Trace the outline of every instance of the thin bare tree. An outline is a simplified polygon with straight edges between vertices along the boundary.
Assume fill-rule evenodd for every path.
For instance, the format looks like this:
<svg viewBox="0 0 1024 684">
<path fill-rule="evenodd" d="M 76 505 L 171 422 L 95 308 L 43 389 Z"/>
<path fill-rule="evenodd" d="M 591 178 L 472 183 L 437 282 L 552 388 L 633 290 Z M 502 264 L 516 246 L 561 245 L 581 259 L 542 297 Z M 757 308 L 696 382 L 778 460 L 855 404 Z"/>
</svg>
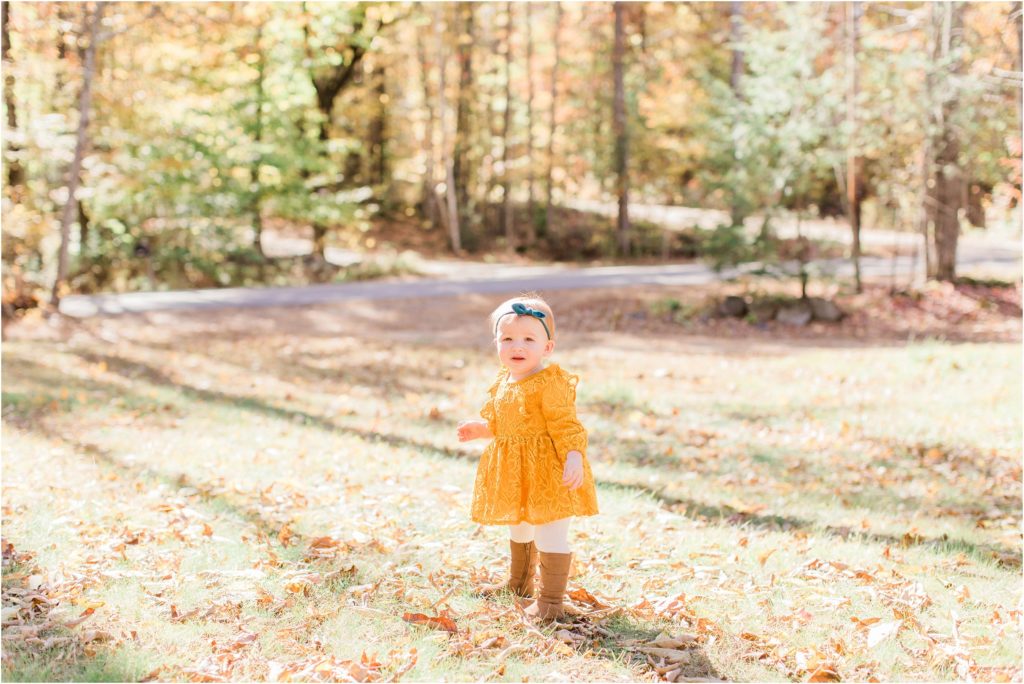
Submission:
<svg viewBox="0 0 1024 684">
<path fill-rule="evenodd" d="M 506 2 L 505 62 L 505 105 L 502 136 L 503 143 L 502 156 L 502 221 L 503 231 L 509 248 L 516 248 L 516 242 L 512 206 L 510 199 L 511 181 L 510 157 L 511 99 L 511 67 L 512 57 L 511 42 L 513 13 L 512 8 L 512 2 Z"/>
<path fill-rule="evenodd" d="M 438 104 L 441 133 L 441 153 L 445 170 L 445 191 L 446 203 L 438 205 L 445 208 L 443 215 L 449 231 L 449 238 L 452 251 L 457 254 L 462 252 L 461 235 L 459 220 L 459 210 L 455 185 L 454 164 L 453 155 L 449 147 L 447 124 L 446 77 L 447 56 L 445 51 L 444 28 L 441 13 L 441 4 L 434 4 L 434 25 L 437 42 L 439 77 Z"/>
<path fill-rule="evenodd" d="M 850 137 L 847 146 L 847 161 L 846 186 L 847 200 L 846 205 L 852 236 L 852 255 L 856 293 L 863 292 L 860 266 L 861 248 L 861 192 L 859 187 L 860 163 L 857 151 L 857 121 L 856 102 L 858 90 L 858 78 L 857 59 L 859 20 L 861 12 L 861 3 L 855 1 L 846 4 L 846 60 L 848 79 L 846 106 L 846 119 Z"/>
<path fill-rule="evenodd" d="M 5 0 L 0 5 L 0 24 L 2 24 L 2 61 L 4 69 L 4 103 L 6 108 L 8 135 L 8 147 L 12 155 L 7 159 L 8 173 L 7 181 L 10 187 L 20 186 L 24 180 L 24 174 L 20 162 L 16 157 L 19 149 L 16 143 L 10 142 L 10 134 L 17 131 L 18 126 L 14 93 L 15 78 L 13 72 L 10 51 L 10 41 L 9 26 L 11 3 Z"/>
<path fill-rule="evenodd" d="M 457 30 L 456 52 L 459 64 L 459 86 L 456 109 L 456 127 L 454 145 L 454 173 L 458 205 L 470 216 L 472 203 L 469 188 L 472 182 L 474 168 L 468 159 L 472 147 L 471 112 L 474 100 L 473 93 L 473 51 L 475 40 L 475 2 L 462 2 L 457 5 L 460 21 L 456 24 Z"/>
<path fill-rule="evenodd" d="M 438 225 L 440 217 L 436 191 L 435 167 L 437 163 L 436 156 L 436 150 L 433 139 L 435 127 L 435 110 L 430 85 L 431 64 L 428 58 L 423 38 L 423 31 L 416 31 L 416 47 L 419 60 L 424 106 L 427 116 L 424 134 L 421 142 L 425 159 L 425 172 L 423 178 L 422 194 L 421 204 L 423 213 L 433 226 Z"/>
<path fill-rule="evenodd" d="M 935 132 L 929 144 L 933 155 L 927 186 L 927 200 L 933 231 L 935 258 L 930 275 L 938 280 L 953 281 L 956 277 L 956 256 L 959 234 L 959 213 L 963 197 L 964 174 L 960 161 L 960 139 L 953 121 L 959 104 L 955 92 L 951 93 L 948 86 L 932 89 L 931 116 L 931 129 Z M 944 2 L 930 6 L 931 14 L 930 30 L 934 36 L 932 58 L 932 65 L 942 64 L 938 78 L 948 84 L 961 76 L 965 68 L 961 47 L 964 41 L 963 2 Z"/>
<path fill-rule="evenodd" d="M 744 55 L 741 42 L 743 37 L 743 2 L 739 0 L 733 0 L 730 4 L 730 41 L 732 45 L 731 54 L 730 87 L 733 94 L 738 102 L 742 97 L 742 75 L 744 68 Z M 731 198 L 730 213 L 732 225 L 742 225 L 747 210 L 740 198 L 740 193 L 734 191 Z M 735 144 L 732 156 L 736 159 Z"/>
<path fill-rule="evenodd" d="M 614 81 L 614 120 L 616 186 L 618 199 L 617 231 L 619 251 L 622 256 L 627 256 L 630 252 L 630 225 L 628 213 L 628 130 L 625 105 L 624 80 L 625 35 L 623 21 L 624 6 L 622 2 L 617 1 L 613 3 L 614 21 L 613 75 Z"/>
<path fill-rule="evenodd" d="M 253 247 L 260 255 L 264 255 L 262 244 L 263 225 L 262 220 L 262 193 L 259 172 L 262 161 L 263 123 L 263 112 L 265 97 L 265 89 L 264 85 L 266 65 L 266 57 L 262 44 L 265 21 L 261 21 L 257 28 L 253 48 L 256 52 L 257 60 L 256 64 L 257 76 L 255 84 L 255 111 L 254 138 L 257 148 L 257 153 L 254 158 L 250 170 L 250 180 L 252 187 L 251 205 L 250 210 L 253 215 Z"/>
<path fill-rule="evenodd" d="M 67 196 L 61 216 L 57 273 L 51 293 L 51 304 L 58 309 L 67 277 L 69 240 L 71 224 L 78 207 L 76 195 L 79 187 L 82 164 L 89 143 L 88 132 L 92 94 L 92 87 L 95 73 L 96 55 L 99 39 L 99 28 L 105 9 L 105 2 L 97 2 L 85 7 L 81 37 L 87 41 L 84 52 L 83 81 L 78 103 L 78 111 L 79 115 L 74 153 L 67 180 Z"/>
<path fill-rule="evenodd" d="M 532 3 L 526 3 L 526 40 L 527 46 L 526 69 L 528 91 L 526 104 L 527 128 L 525 146 L 526 156 L 528 196 L 527 210 L 526 239 L 528 245 L 532 245 L 536 239 L 536 229 L 534 219 L 534 205 L 535 201 L 534 188 L 533 145 L 533 106 L 534 92 L 533 69 Z"/>
<path fill-rule="evenodd" d="M 551 97 L 549 116 L 549 133 L 547 149 L 547 164 L 545 188 L 546 200 L 544 227 L 545 231 L 550 230 L 553 198 L 553 181 L 554 145 L 557 123 L 556 117 L 557 107 L 557 83 L 560 58 L 560 48 L 562 13 L 562 7 L 560 2 L 555 2 L 555 15 L 553 40 L 554 48 L 554 58 L 551 73 L 551 85 L 550 89 Z"/>
</svg>

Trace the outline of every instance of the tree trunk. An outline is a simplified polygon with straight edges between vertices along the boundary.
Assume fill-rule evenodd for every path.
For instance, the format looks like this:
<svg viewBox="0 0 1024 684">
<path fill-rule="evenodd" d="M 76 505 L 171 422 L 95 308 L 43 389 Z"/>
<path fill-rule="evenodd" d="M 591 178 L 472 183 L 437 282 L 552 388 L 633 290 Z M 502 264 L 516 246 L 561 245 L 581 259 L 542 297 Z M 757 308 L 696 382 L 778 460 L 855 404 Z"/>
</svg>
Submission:
<svg viewBox="0 0 1024 684">
<path fill-rule="evenodd" d="M 986 219 L 983 201 L 987 194 L 979 183 L 971 183 L 964 186 L 965 191 L 966 217 L 969 223 L 974 227 L 982 229 L 986 228 Z"/>
<path fill-rule="evenodd" d="M 488 80 L 491 84 L 488 94 L 487 114 L 486 118 L 487 134 L 486 148 L 493 151 L 499 142 L 501 119 L 495 115 L 495 104 L 499 99 L 499 94 L 502 88 L 501 77 L 502 64 L 498 58 L 487 61 L 493 69 L 488 75 Z M 485 207 L 488 214 L 485 222 L 489 225 L 497 226 L 498 234 L 503 234 L 501 207 L 492 207 L 491 203 L 501 179 L 499 172 L 499 161 L 496 154 L 490 153 L 486 155 L 486 181 L 483 195 L 486 199 Z M 498 28 L 499 3 L 482 3 L 481 16 L 491 38 L 490 45 L 490 54 L 500 57 L 502 37 Z M 497 211 L 496 216 L 491 210 Z"/>
<path fill-rule="evenodd" d="M 929 189 L 929 203 L 933 210 L 935 258 L 933 278 L 952 282 L 956 277 L 956 256 L 959 233 L 959 211 L 961 207 L 963 174 L 959 164 L 960 143 L 952 120 L 958 104 L 956 94 L 946 93 L 949 85 L 936 93 L 943 99 L 932 107 L 936 134 L 933 142 L 934 156 L 933 174 Z M 933 17 L 931 29 L 937 33 L 937 56 L 944 62 L 963 42 L 963 3 L 954 2 L 931 6 Z M 964 65 L 959 53 L 948 68 L 948 75 L 942 80 L 948 84 L 960 75 Z M 937 7 L 941 8 L 940 27 L 934 19 Z"/>
<path fill-rule="evenodd" d="M 68 247 L 71 225 L 77 206 L 76 194 L 79 186 L 82 163 L 88 143 L 88 130 L 97 47 L 97 32 L 106 4 L 98 1 L 90 11 L 86 5 L 83 33 L 89 41 L 85 50 L 83 70 L 83 84 L 79 99 L 79 117 L 74 154 L 67 181 L 67 196 L 62 213 L 60 228 L 60 242 L 57 273 L 51 296 L 51 304 L 57 309 L 62 297 L 68 270 Z"/>
<path fill-rule="evenodd" d="M 861 209 L 861 194 L 858 187 L 860 165 L 857 153 L 857 130 L 856 101 L 858 89 L 858 75 L 856 59 L 858 44 L 858 26 L 861 7 L 859 1 L 846 4 L 847 22 L 846 58 L 848 77 L 846 116 L 850 136 L 847 147 L 847 198 L 848 218 L 852 233 L 852 258 L 854 267 L 855 289 L 857 293 L 863 292 L 860 263 L 861 253 L 860 229 Z"/>
<path fill-rule="evenodd" d="M 554 46 L 554 60 L 551 73 L 551 100 L 549 116 L 549 133 L 547 155 L 547 165 L 545 186 L 546 202 L 544 224 L 545 233 L 549 232 L 551 225 L 551 216 L 553 200 L 553 181 L 554 145 L 557 123 L 556 117 L 557 107 L 557 81 L 560 58 L 560 46 L 562 15 L 562 7 L 560 2 L 555 2 L 555 11 L 554 34 L 553 38 Z"/>
<path fill-rule="evenodd" d="M 926 138 L 920 156 L 920 225 L 919 230 L 923 247 L 924 264 L 926 277 L 931 277 L 933 270 L 933 265 L 934 260 L 931 253 L 931 246 L 930 229 L 933 219 L 933 213 L 930 202 L 931 198 L 928 189 L 928 181 L 930 177 L 931 157 L 930 140 Z M 926 101 L 930 92 L 930 86 L 926 77 Z"/>
<path fill-rule="evenodd" d="M 613 3 L 614 17 L 614 42 L 613 61 L 614 83 L 614 124 L 615 146 L 615 167 L 617 178 L 618 209 L 617 230 L 619 251 L 621 256 L 628 256 L 630 252 L 630 227 L 628 213 L 628 134 L 625 103 L 623 65 L 625 49 L 625 39 L 623 23 L 623 2 L 617 1 Z"/>
<path fill-rule="evenodd" d="M 434 22 L 437 41 L 439 72 L 439 89 L 438 96 L 440 125 L 442 133 L 441 151 L 444 161 L 446 176 L 446 188 L 445 193 L 447 201 L 446 221 L 449 231 L 450 244 L 454 253 L 459 254 L 462 250 L 459 220 L 459 210 L 455 188 L 454 166 L 453 155 L 449 150 L 446 117 L 447 119 L 446 88 L 446 56 L 444 44 L 444 32 L 441 21 L 440 4 L 434 4 Z"/>
<path fill-rule="evenodd" d="M 511 187 L 510 176 L 510 157 L 509 153 L 510 143 L 511 108 L 511 39 L 513 14 L 511 2 L 506 2 L 505 62 L 505 104 L 502 134 L 503 143 L 502 148 L 502 225 L 508 247 L 513 250 L 516 246 L 516 240 L 512 210 L 512 206 L 509 195 Z"/>
<path fill-rule="evenodd" d="M 312 225 L 312 241 L 313 245 L 311 255 L 315 257 L 322 262 L 326 262 L 326 239 L 328 230 L 326 226 L 315 221 Z"/>
<path fill-rule="evenodd" d="M 730 88 L 738 103 L 742 97 L 742 75 L 744 67 L 744 54 L 740 46 L 742 40 L 743 18 L 743 1 L 733 0 L 730 4 L 730 41 L 732 45 L 731 57 Z M 741 226 L 746 218 L 746 210 L 740 196 L 738 189 L 733 189 L 731 194 L 730 215 L 732 226 Z M 735 146 L 733 152 L 733 163 L 738 164 L 740 160 L 736 159 Z"/>
<path fill-rule="evenodd" d="M 469 189 L 472 175 L 472 168 L 467 159 L 471 146 L 470 115 L 473 99 L 472 94 L 473 80 L 472 53 L 475 41 L 475 3 L 471 2 L 458 3 L 458 12 L 462 19 L 457 42 L 457 52 L 460 68 L 459 90 L 457 102 L 453 168 L 458 205 L 468 210 L 471 205 Z"/>
<path fill-rule="evenodd" d="M 367 173 L 375 184 L 384 184 L 387 178 L 386 155 L 386 125 L 388 96 L 386 85 L 386 70 L 383 64 L 379 64 L 374 70 L 373 76 L 375 80 L 374 92 L 376 97 L 377 111 L 370 125 L 370 158 L 372 162 L 372 169 Z"/>
<path fill-rule="evenodd" d="M 79 253 L 83 252 L 87 244 L 89 233 L 89 218 L 83 202 L 79 199 L 76 203 L 77 215 L 77 220 L 79 227 Z"/>
<path fill-rule="evenodd" d="M 262 162 L 262 141 L 263 127 L 262 112 L 264 100 L 264 89 L 265 57 L 262 47 L 262 38 L 264 27 L 262 23 L 258 26 L 255 38 L 255 48 L 257 52 L 258 60 L 256 65 L 257 77 L 255 85 L 256 91 L 256 109 L 255 114 L 254 137 L 257 153 L 250 169 L 251 194 L 251 205 L 250 210 L 253 217 L 253 247 L 260 255 L 264 256 L 262 245 L 262 194 L 259 176 L 259 169 Z"/>
<path fill-rule="evenodd" d="M 18 128 L 14 93 L 15 80 L 12 71 L 12 60 L 10 54 L 10 46 L 9 23 L 11 4 L 6 0 L 1 3 L 0 12 L 0 25 L 2 25 L 2 61 L 5 73 L 4 80 L 4 101 L 6 109 L 8 134 L 15 132 Z M 9 143 L 8 149 L 10 154 L 7 161 L 8 167 L 8 183 L 12 188 L 24 184 L 24 174 L 20 162 L 16 157 L 20 149 L 16 144 Z"/>
<path fill-rule="evenodd" d="M 740 46 L 742 38 L 743 12 L 743 3 L 739 0 L 733 0 L 730 4 L 730 42 L 732 43 L 730 81 L 730 86 L 733 93 L 738 97 L 740 93 L 742 72 L 744 67 L 744 54 Z"/>
<path fill-rule="evenodd" d="M 355 79 L 361 76 L 361 63 L 370 41 L 366 38 L 382 28 L 383 23 L 372 30 L 364 31 L 366 19 L 365 9 L 360 5 L 356 5 L 362 9 L 354 16 L 351 34 L 352 38 L 343 46 L 338 46 L 338 52 L 351 52 L 349 58 L 318 73 L 310 72 L 310 77 L 316 93 L 317 106 L 322 115 L 319 133 L 320 141 L 329 140 L 329 126 L 333 117 L 333 111 L 337 95 Z M 314 57 L 309 39 L 309 23 L 307 19 L 303 24 L 305 58 L 312 64 Z M 301 2 L 302 13 L 306 14 L 306 2 Z"/>
<path fill-rule="evenodd" d="M 1024 8 L 1020 2 L 1010 2 L 1010 18 L 1015 28 L 1015 41 L 1014 70 L 1018 75 L 1024 73 L 1024 15 Z M 1012 158 L 1020 158 L 1022 150 L 1022 126 L 1024 126 L 1024 99 L 1021 92 L 1021 85 L 1018 85 L 1014 97 L 1017 115 L 1016 134 L 1007 138 L 1008 148 L 1008 156 Z M 1009 180 L 1017 189 L 1016 197 L 1020 198 L 1022 186 L 1021 167 L 1019 164 Z M 1020 206 L 1016 201 L 1011 206 Z"/>
<path fill-rule="evenodd" d="M 424 174 L 421 205 L 423 214 L 433 226 L 439 225 L 439 220 L 435 178 L 436 158 L 433 136 L 435 127 L 435 115 L 432 96 L 429 85 L 430 81 L 430 66 L 423 40 L 422 32 L 416 31 L 417 50 L 420 64 L 424 103 L 427 113 L 427 120 L 422 144 L 426 170 Z"/>
<path fill-rule="evenodd" d="M 526 3 L 526 30 L 527 52 L 526 70 L 528 90 L 526 106 L 527 120 L 526 153 L 528 197 L 527 208 L 526 240 L 528 245 L 532 246 L 536 240 L 536 228 L 534 218 L 534 200 L 533 137 L 533 109 L 532 105 L 534 97 L 533 68 L 532 9 L 532 3 Z"/>
<path fill-rule="evenodd" d="M 1010 3 L 1010 17 L 1015 27 L 1016 49 L 1014 57 L 1014 70 L 1017 74 L 1021 74 L 1024 69 L 1024 15 L 1024 10 L 1019 2 L 1015 1 Z M 1024 122 L 1024 102 L 1019 91 L 1015 99 L 1017 115 L 1017 134 L 1020 136 Z"/>
<path fill-rule="evenodd" d="M 71 24 L 73 18 L 71 14 L 72 7 L 70 3 L 57 3 L 57 52 L 58 66 L 55 73 L 56 78 L 55 89 L 56 94 L 59 95 L 64 88 L 65 84 L 65 70 L 69 68 L 65 63 L 67 56 L 67 38 L 64 27 Z"/>
</svg>

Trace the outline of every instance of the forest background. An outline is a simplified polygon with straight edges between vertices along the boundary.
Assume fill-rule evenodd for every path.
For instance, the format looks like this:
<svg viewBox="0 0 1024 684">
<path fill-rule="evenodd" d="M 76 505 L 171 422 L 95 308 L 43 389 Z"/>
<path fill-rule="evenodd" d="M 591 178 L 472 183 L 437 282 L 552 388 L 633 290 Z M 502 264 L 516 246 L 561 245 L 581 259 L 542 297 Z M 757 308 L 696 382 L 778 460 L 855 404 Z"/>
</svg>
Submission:
<svg viewBox="0 0 1024 684">
<path fill-rule="evenodd" d="M 3 2 L 3 122 L 2 673 L 4 681 L 1021 681 L 1021 3 L 85 3 Z M 529 623 L 510 598 L 482 598 L 473 587 L 505 576 L 507 530 L 474 524 L 468 516 L 480 443 L 459 444 L 455 426 L 477 415 L 496 370 L 489 313 L 530 279 L 558 312 L 557 363 L 581 376 L 577 403 L 602 514 L 575 521 L 566 619 L 547 627 Z M 987 273 L 974 258 L 980 252 L 1004 268 Z M 77 316 L 72 304 L 114 302 Z"/>
<path fill-rule="evenodd" d="M 729 3 L 347 3 L 4 3 L 3 46 L 5 125 L 3 219 L 6 313 L 70 293 L 346 280 L 416 270 L 411 248 L 474 257 L 493 252 L 542 260 L 703 257 L 717 264 L 811 253 L 773 240 L 774 221 L 836 216 L 853 229 L 848 257 L 860 255 L 860 228 L 890 228 L 916 236 L 930 277 L 953 280 L 958 234 L 973 227 L 1013 227 L 1020 221 L 1021 16 L 1019 3 Z M 718 211 L 716 218 L 669 232 L 629 217 L 629 203 L 666 204 Z M 278 236 L 308 239 L 310 255 L 281 258 L 266 247 Z M 618 203 L 614 219 L 572 208 L 586 200 Z M 329 248 L 356 251 L 351 263 L 331 263 Z"/>
</svg>

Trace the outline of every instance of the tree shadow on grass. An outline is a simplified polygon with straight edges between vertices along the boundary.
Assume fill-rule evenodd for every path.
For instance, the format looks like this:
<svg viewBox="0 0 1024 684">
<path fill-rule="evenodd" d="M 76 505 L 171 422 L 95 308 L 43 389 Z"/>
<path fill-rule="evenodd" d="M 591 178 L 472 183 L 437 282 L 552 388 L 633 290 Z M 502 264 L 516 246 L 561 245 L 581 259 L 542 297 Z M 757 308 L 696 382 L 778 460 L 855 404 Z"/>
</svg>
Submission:
<svg viewBox="0 0 1024 684">
<path fill-rule="evenodd" d="M 115 356 L 80 351 L 79 356 L 94 363 L 106 363 L 109 369 L 130 378 L 143 377 L 150 383 L 172 388 L 186 396 L 200 401 L 243 409 L 293 422 L 297 420 L 330 432 L 354 435 L 369 442 L 382 442 L 396 448 L 405 448 L 421 454 L 463 461 L 476 458 L 468 453 L 398 435 L 378 432 L 338 424 L 327 418 L 299 410 L 273 406 L 259 399 L 198 388 L 171 380 L 165 373 L 147 364 Z M 597 481 L 601 488 L 616 488 L 650 495 L 664 508 L 694 519 L 707 519 L 735 525 L 776 531 L 815 530 L 845 538 L 854 533 L 844 528 L 819 527 L 811 520 L 791 516 L 763 515 L 738 510 L 728 505 L 716 505 L 669 495 L 663 489 L 640 483 Z M 932 538 L 915 535 L 899 537 L 892 535 L 857 533 L 858 538 L 889 545 L 928 547 L 939 553 L 965 553 L 985 562 L 996 559 L 999 563 L 1019 568 L 1021 564 L 1018 552 L 1001 546 L 975 543 L 960 539 Z M 118 392 L 123 394 L 123 388 L 117 387 Z M 180 483 L 182 476 L 172 482 Z M 194 483 L 189 485 L 201 491 Z"/>
<path fill-rule="evenodd" d="M 143 664 L 135 646 L 129 647 L 120 645 L 110 649 L 104 647 L 91 656 L 83 651 L 72 657 L 68 656 L 67 651 L 59 648 L 36 649 L 13 645 L 5 642 L 2 678 L 4 682 L 72 682 L 76 681 L 93 682 L 129 682 L 142 680 L 147 675 L 147 666 Z"/>
<path fill-rule="evenodd" d="M 780 532 L 811 531 L 845 540 L 851 538 L 897 547 L 921 546 L 940 554 L 954 554 L 963 553 L 979 560 L 996 563 L 1013 568 L 1021 568 L 1019 551 L 995 544 L 980 544 L 961 539 L 954 539 L 944 535 L 940 537 L 927 537 L 915 534 L 908 534 L 901 536 L 856 531 L 843 527 L 817 525 L 813 520 L 781 515 L 763 515 L 738 510 L 726 504 L 716 505 L 666 494 L 663 488 L 657 488 L 641 483 L 628 483 L 601 481 L 600 485 L 607 488 L 642 493 L 650 496 L 663 508 L 693 519 L 700 519 L 755 529 Z"/>
<path fill-rule="evenodd" d="M 673 637 L 683 636 L 683 629 L 669 623 L 648 620 L 622 612 L 593 622 L 585 615 L 566 620 L 566 631 L 583 638 L 582 642 L 594 655 L 614 662 L 627 663 L 634 669 L 651 674 L 656 674 L 655 666 L 662 668 L 664 674 L 678 669 L 678 677 L 721 680 L 722 676 L 711 662 L 701 645 L 695 643 L 670 650 L 682 652 L 686 655 L 675 660 L 664 657 L 668 652 L 645 652 L 639 649 L 655 647 L 654 641 L 663 634 Z"/>
<path fill-rule="evenodd" d="M 110 370 L 130 378 L 144 378 L 149 383 L 174 389 L 188 398 L 245 410 L 281 419 L 287 422 L 301 422 L 329 432 L 354 435 L 370 442 L 382 442 L 397 448 L 406 448 L 422 453 L 460 460 L 475 460 L 475 456 L 469 453 L 397 435 L 342 425 L 328 418 L 297 409 L 275 406 L 257 398 L 194 387 L 188 384 L 173 381 L 164 372 L 145 363 L 114 356 L 89 352 L 78 352 L 81 358 L 94 363 L 104 362 Z"/>
</svg>

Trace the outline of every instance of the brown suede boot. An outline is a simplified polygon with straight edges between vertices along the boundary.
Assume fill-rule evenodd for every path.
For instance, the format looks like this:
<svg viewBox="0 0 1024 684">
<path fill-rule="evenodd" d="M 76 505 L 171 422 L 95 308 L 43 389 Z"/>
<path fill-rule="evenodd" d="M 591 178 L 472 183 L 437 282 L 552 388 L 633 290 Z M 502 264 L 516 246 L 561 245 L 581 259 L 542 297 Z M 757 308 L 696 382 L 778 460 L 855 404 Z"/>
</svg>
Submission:
<svg viewBox="0 0 1024 684">
<path fill-rule="evenodd" d="M 478 594 L 488 597 L 507 592 L 523 597 L 532 597 L 534 593 L 533 581 L 537 562 L 537 549 L 533 542 L 519 543 L 510 540 L 510 577 L 507 581 L 496 584 L 483 586 L 477 590 Z"/>
<path fill-rule="evenodd" d="M 571 553 L 563 554 L 539 552 L 540 568 L 540 578 L 538 594 L 536 600 L 525 609 L 527 616 L 547 621 L 557 619 L 563 615 L 563 603 L 572 557 Z"/>
</svg>

